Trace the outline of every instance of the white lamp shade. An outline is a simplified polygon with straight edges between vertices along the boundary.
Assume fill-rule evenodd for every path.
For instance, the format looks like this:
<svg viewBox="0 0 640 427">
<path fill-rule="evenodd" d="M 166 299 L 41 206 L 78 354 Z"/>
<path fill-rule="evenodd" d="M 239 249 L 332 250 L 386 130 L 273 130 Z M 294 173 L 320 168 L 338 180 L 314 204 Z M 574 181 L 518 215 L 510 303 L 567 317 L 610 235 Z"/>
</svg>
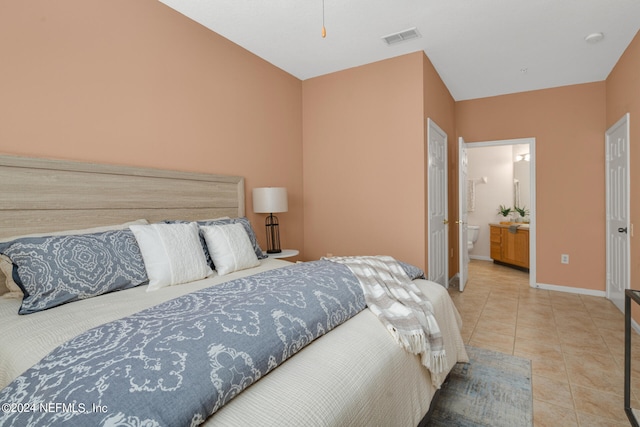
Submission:
<svg viewBox="0 0 640 427">
<path fill-rule="evenodd" d="M 253 188 L 253 211 L 256 213 L 273 213 L 288 212 L 287 191 L 285 187 L 264 187 L 262 188 Z"/>
</svg>

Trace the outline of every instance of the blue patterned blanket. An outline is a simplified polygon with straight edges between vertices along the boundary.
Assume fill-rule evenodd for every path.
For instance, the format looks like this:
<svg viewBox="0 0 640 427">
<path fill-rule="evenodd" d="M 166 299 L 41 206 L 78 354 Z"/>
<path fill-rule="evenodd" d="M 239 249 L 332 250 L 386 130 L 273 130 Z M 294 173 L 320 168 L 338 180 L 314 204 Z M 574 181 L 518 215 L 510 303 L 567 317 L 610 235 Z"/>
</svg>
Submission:
<svg viewBox="0 0 640 427">
<path fill-rule="evenodd" d="M 199 424 L 239 393 L 318 337 L 344 322 L 365 308 L 365 301 L 358 281 L 345 266 L 327 260 L 296 264 L 210 287 L 166 302 L 128 317 L 108 323 L 88 331 L 63 344 L 0 391 L 0 425 L 107 425 L 182 426 Z"/>
</svg>

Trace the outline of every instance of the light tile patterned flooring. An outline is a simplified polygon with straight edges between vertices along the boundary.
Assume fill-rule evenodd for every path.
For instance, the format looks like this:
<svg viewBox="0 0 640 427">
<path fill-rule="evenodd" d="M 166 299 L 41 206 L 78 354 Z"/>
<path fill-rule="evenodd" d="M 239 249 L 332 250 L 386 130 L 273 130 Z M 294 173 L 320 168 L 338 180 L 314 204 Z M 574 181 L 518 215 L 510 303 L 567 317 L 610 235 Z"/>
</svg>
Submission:
<svg viewBox="0 0 640 427">
<path fill-rule="evenodd" d="M 630 426 L 624 411 L 624 316 L 610 301 L 604 298 L 530 288 L 528 284 L 528 274 L 511 268 L 495 265 L 489 261 L 471 260 L 468 283 L 463 293 L 451 287 L 449 292 L 463 319 L 462 335 L 466 344 L 532 359 L 532 377 L 534 404 L 534 427 L 553 426 Z M 633 372 L 632 407 L 640 408 L 640 339 L 635 333 L 632 340 L 634 359 L 632 363 Z"/>
</svg>

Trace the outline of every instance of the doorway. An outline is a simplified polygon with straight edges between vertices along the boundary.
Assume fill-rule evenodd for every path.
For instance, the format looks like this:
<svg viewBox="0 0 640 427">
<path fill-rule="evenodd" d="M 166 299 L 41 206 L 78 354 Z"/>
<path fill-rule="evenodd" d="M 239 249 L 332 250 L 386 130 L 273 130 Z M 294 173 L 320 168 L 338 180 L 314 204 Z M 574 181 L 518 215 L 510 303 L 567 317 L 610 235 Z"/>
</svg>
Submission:
<svg viewBox="0 0 640 427">
<path fill-rule="evenodd" d="M 469 253 L 469 259 L 491 260 L 491 233 L 489 224 L 500 222 L 497 212 L 501 204 L 515 212 L 514 207 L 525 208 L 526 214 L 523 219 L 516 213 L 519 218 L 528 223 L 529 233 L 529 286 L 536 286 L 536 227 L 535 214 L 536 210 L 535 167 L 535 138 L 473 142 L 467 143 L 467 192 L 459 194 L 459 206 L 466 202 L 468 220 L 464 226 L 478 225 L 478 237 Z M 460 251 L 467 250 L 467 246 L 461 246 Z M 461 264 L 460 271 L 464 268 Z"/>
</svg>

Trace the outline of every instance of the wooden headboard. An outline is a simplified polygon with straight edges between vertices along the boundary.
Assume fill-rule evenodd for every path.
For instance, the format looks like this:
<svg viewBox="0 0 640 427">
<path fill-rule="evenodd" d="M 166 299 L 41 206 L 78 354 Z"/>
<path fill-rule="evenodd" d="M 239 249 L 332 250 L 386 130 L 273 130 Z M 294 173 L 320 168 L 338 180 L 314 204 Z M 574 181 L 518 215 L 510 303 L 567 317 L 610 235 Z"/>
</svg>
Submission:
<svg viewBox="0 0 640 427">
<path fill-rule="evenodd" d="M 114 224 L 144 218 L 152 222 L 168 219 L 204 219 L 225 216 L 236 217 L 245 215 L 244 192 L 244 179 L 240 177 L 77 162 L 8 156 L 0 156 L 0 238 L 26 234 L 77 229 Z"/>
</svg>

